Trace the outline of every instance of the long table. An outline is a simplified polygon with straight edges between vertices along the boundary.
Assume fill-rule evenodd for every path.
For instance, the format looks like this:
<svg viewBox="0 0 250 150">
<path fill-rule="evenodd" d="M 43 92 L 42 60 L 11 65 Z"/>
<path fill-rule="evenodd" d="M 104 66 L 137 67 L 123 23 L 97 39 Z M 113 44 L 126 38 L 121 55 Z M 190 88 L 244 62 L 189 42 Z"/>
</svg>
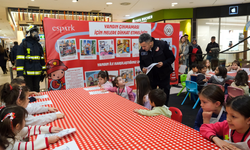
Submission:
<svg viewBox="0 0 250 150">
<path fill-rule="evenodd" d="M 58 142 L 49 146 L 48 150 L 51 150 L 73 140 L 77 143 L 79 149 L 90 149 L 88 150 L 101 149 L 103 150 L 112 149 L 184 149 L 188 150 L 193 149 L 220 149 L 211 142 L 205 139 L 195 130 L 187 126 L 161 115 L 154 117 L 146 117 L 133 112 L 134 109 L 146 109 L 146 108 L 119 96 L 117 94 L 111 93 L 92 95 L 87 91 L 82 88 L 76 88 L 78 89 L 73 89 L 58 91 L 45 92 L 41 94 L 47 94 L 49 98 L 37 100 L 39 101 L 37 102 L 50 100 L 54 103 L 46 106 L 59 108 L 59 111 L 65 114 L 65 118 L 57 120 L 47 125 L 56 126 L 66 129 L 67 128 L 76 128 L 77 132 L 64 137 Z M 37 136 L 33 136 L 30 140 L 35 140 Z"/>
</svg>

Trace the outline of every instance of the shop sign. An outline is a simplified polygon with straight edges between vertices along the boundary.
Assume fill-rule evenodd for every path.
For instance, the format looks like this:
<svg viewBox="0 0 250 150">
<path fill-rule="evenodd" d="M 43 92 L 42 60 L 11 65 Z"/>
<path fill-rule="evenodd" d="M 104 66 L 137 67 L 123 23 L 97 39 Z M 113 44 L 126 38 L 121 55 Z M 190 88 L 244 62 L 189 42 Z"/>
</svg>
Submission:
<svg viewBox="0 0 250 150">
<path fill-rule="evenodd" d="M 132 22 L 148 22 L 146 21 L 153 18 L 153 15 L 149 15 L 151 16 L 148 16 L 136 19 L 133 19 Z"/>
<path fill-rule="evenodd" d="M 234 15 L 238 14 L 238 6 L 230 6 L 229 9 L 229 15 Z"/>
</svg>

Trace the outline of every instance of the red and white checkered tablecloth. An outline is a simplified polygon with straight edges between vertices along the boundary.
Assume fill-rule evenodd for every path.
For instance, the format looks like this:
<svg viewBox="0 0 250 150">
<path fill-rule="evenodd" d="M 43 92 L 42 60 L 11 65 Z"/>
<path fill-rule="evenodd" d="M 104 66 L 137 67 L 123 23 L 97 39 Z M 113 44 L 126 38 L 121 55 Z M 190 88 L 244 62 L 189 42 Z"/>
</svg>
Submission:
<svg viewBox="0 0 250 150">
<path fill-rule="evenodd" d="M 45 92 L 41 94 L 47 94 L 49 98 L 38 100 L 39 101 L 45 101 L 50 100 L 54 103 L 46 106 L 59 108 L 59 111 L 65 114 L 65 118 L 57 120 L 47 125 L 56 126 L 66 129 L 67 128 L 76 128 L 76 132 L 65 137 L 64 137 L 58 142 L 49 146 L 48 150 L 51 150 L 73 140 L 77 143 L 79 149 L 90 149 L 88 150 L 100 149 L 104 150 L 111 149 L 173 149 L 180 150 L 184 149 L 188 150 L 193 149 L 219 149 L 216 145 L 205 139 L 195 130 L 180 123 L 163 116 L 151 117 L 142 116 L 133 112 L 134 109 L 139 108 L 145 108 L 135 103 L 121 97 L 113 93 L 91 95 L 82 88 L 73 89 L 58 91 Z M 30 139 L 35 140 L 37 136 L 34 136 Z"/>
</svg>

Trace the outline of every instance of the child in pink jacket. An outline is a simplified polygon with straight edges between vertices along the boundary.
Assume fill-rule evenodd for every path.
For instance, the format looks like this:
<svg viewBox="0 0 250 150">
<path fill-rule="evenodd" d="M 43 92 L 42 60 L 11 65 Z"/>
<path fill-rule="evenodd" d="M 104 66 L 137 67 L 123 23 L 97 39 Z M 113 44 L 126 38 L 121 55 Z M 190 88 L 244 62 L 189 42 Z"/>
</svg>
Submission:
<svg viewBox="0 0 250 150">
<path fill-rule="evenodd" d="M 227 102 L 226 106 L 227 116 L 227 120 L 222 122 L 218 122 L 214 124 L 204 124 L 200 127 L 200 131 L 201 135 L 208 139 L 212 141 L 223 150 L 232 150 L 230 149 L 239 150 L 249 150 L 250 148 L 250 97 L 245 95 L 243 96 L 239 96 L 232 99 Z M 222 140 L 216 136 L 222 136 L 224 140 Z"/>
<path fill-rule="evenodd" d="M 114 87 L 107 88 L 106 90 L 110 91 L 111 92 L 116 92 L 118 95 L 123 97 L 129 100 L 134 102 L 135 99 L 132 91 L 132 88 L 131 88 L 127 86 L 125 86 L 125 82 L 122 78 L 121 76 L 118 76 L 114 79 L 113 84 Z"/>
</svg>

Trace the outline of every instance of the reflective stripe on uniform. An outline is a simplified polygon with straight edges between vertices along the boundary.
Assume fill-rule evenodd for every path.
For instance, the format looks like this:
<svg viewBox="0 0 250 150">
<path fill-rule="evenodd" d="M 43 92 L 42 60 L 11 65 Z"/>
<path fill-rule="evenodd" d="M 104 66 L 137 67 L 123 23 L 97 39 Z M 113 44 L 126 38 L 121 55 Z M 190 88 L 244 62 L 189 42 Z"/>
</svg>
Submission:
<svg viewBox="0 0 250 150">
<path fill-rule="evenodd" d="M 42 69 L 46 69 L 46 66 L 42 66 Z"/>
<path fill-rule="evenodd" d="M 27 72 L 27 75 L 41 75 L 41 72 L 43 71 L 23 71 L 25 72 L 22 74 L 26 75 L 26 72 Z"/>
<path fill-rule="evenodd" d="M 41 59 L 44 59 L 44 57 L 41 57 Z"/>
<path fill-rule="evenodd" d="M 16 67 L 17 72 L 18 71 L 21 71 L 25 68 L 22 66 L 18 66 L 20 67 Z"/>
<path fill-rule="evenodd" d="M 40 60 L 40 56 L 32 56 L 28 55 L 27 57 L 26 55 L 26 59 L 39 60 Z"/>
<path fill-rule="evenodd" d="M 17 55 L 16 59 L 25 59 L 25 56 L 23 55 Z"/>
</svg>

